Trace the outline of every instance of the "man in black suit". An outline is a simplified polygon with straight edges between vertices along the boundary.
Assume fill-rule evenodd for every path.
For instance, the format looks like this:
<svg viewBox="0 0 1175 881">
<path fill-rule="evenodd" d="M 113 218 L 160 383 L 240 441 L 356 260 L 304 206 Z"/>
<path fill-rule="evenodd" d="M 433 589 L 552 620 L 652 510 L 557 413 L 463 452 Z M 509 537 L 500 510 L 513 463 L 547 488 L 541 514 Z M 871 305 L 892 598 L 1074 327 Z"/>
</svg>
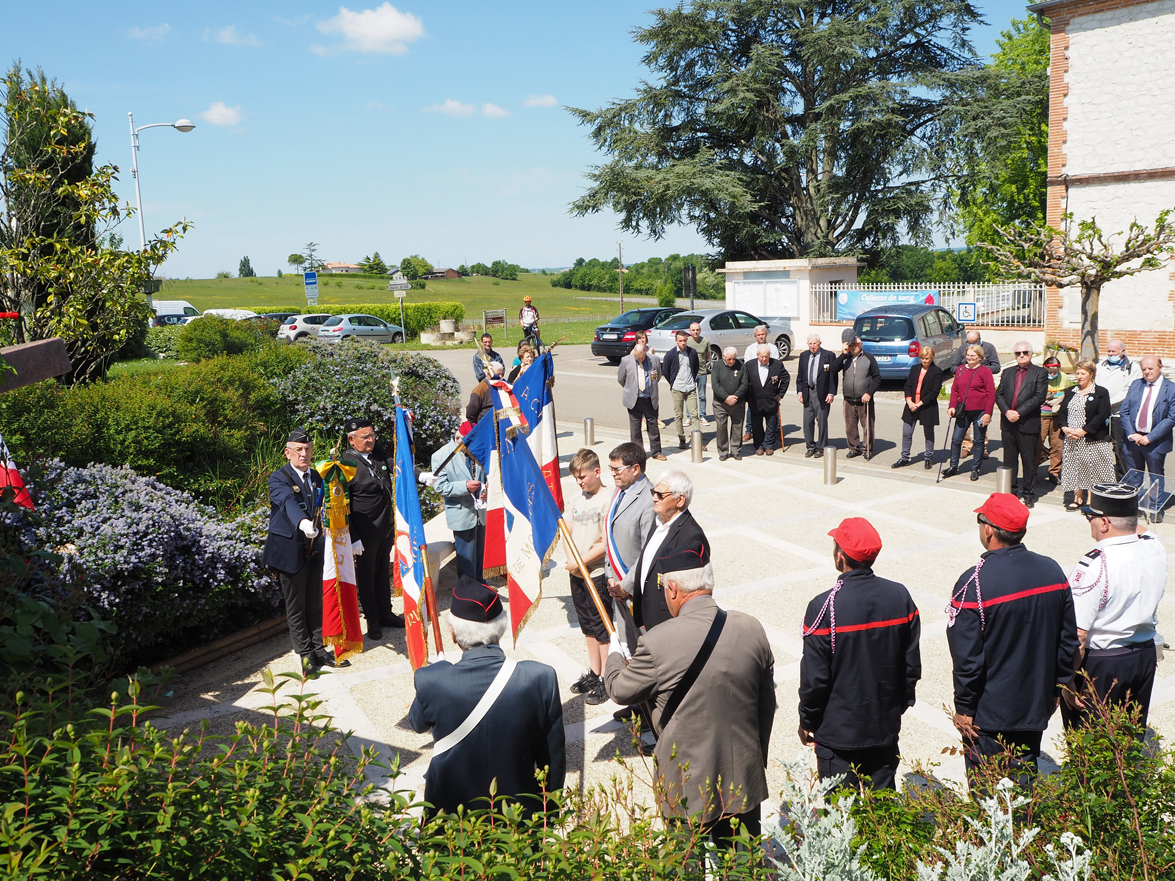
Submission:
<svg viewBox="0 0 1175 881">
<path fill-rule="evenodd" d="M 752 419 L 752 436 L 756 455 L 773 455 L 779 430 L 779 403 L 786 394 L 790 384 L 790 375 L 781 361 L 771 357 L 771 348 L 760 344 L 757 348 L 757 363 L 747 362 L 744 369 L 748 377 L 748 401 Z"/>
<path fill-rule="evenodd" d="M 704 532 L 688 510 L 693 490 L 691 479 L 681 471 L 671 470 L 662 475 L 652 491 L 656 524 L 646 538 L 639 556 L 635 559 L 622 581 L 609 580 L 609 591 L 613 597 L 633 598 L 633 617 L 636 624 L 647 630 L 672 618 L 662 590 L 658 560 L 672 549 L 684 547 L 695 541 L 704 546 L 707 561 L 710 553 L 710 547 Z"/>
<path fill-rule="evenodd" d="M 833 353 L 822 348 L 820 335 L 810 332 L 807 340 L 808 350 L 800 354 L 797 378 L 797 392 L 804 410 L 803 427 L 806 448 L 805 458 L 822 457 L 828 440 L 828 418 L 831 404 L 837 393 L 837 373 L 833 368 L 836 357 Z"/>
<path fill-rule="evenodd" d="M 1032 345 L 1026 341 L 1019 341 L 1014 346 L 1016 367 L 1002 372 L 996 395 L 996 403 L 1001 412 L 1001 434 L 1004 467 L 1012 469 L 1013 482 L 1016 477 L 1018 456 L 1023 471 L 1020 487 L 1020 498 L 1027 507 L 1033 508 L 1036 500 L 1037 461 L 1036 451 L 1040 441 L 1041 423 L 1041 407 L 1048 393 L 1049 375 L 1044 368 L 1031 363 Z"/>
<path fill-rule="evenodd" d="M 356 465 L 356 475 L 350 482 L 351 504 L 350 527 L 352 542 L 362 542 L 362 553 L 356 553 L 355 566 L 358 596 L 368 628 L 367 639 L 381 640 L 383 626 L 404 628 L 404 619 L 391 610 L 390 556 L 393 545 L 394 511 L 392 479 L 394 468 L 382 447 L 378 446 L 372 422 L 366 419 L 351 419 L 345 424 L 351 451 L 345 457 Z"/>
<path fill-rule="evenodd" d="M 549 793 L 563 788 L 566 772 L 565 736 L 556 670 L 537 661 L 507 659 L 499 644 L 508 629 L 508 619 L 496 590 L 463 575 L 454 587 L 451 608 L 445 613 L 451 636 L 463 653 L 456 665 L 442 659 L 415 671 L 415 696 L 407 720 L 415 732 L 433 731 L 433 753 L 425 778 L 425 799 L 435 811 L 455 813 L 460 805 L 469 809 L 487 806 L 492 783 L 496 780 L 496 797 L 516 801 L 527 814 L 545 808 L 536 772 L 548 769 L 544 787 Z M 487 708 L 480 707 L 481 701 L 492 688 L 499 692 Z"/>
<path fill-rule="evenodd" d="M 292 648 L 301 660 L 304 668 L 314 671 L 324 666 L 335 666 L 333 656 L 325 650 L 322 640 L 322 609 L 324 538 L 320 527 L 324 480 L 312 468 L 313 446 L 310 436 L 300 426 L 291 432 L 285 447 L 286 464 L 271 474 L 269 480 L 270 515 L 268 532 L 261 561 L 277 571 L 286 609 Z"/>
</svg>

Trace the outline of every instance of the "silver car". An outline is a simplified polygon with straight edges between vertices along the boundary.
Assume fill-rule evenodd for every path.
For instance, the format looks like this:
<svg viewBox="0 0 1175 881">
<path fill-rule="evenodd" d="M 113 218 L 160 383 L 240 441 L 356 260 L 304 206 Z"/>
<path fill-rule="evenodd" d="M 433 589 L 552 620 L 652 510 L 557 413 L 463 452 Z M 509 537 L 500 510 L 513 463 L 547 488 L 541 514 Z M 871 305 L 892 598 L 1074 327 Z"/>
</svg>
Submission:
<svg viewBox="0 0 1175 881">
<path fill-rule="evenodd" d="M 317 336 L 320 340 L 331 343 L 352 337 L 382 343 L 401 343 L 406 339 L 403 328 L 388 323 L 376 317 L 363 314 L 349 314 L 329 317 L 322 325 Z"/>
<path fill-rule="evenodd" d="M 676 345 L 675 338 L 676 330 L 687 330 L 693 322 L 701 323 L 702 335 L 711 343 L 711 360 L 717 360 L 726 346 L 735 346 L 739 351 L 740 359 L 746 347 L 755 342 L 754 329 L 765 323 L 768 327 L 768 342 L 776 345 L 782 359 L 788 359 L 793 347 L 793 341 L 790 323 L 783 319 L 761 319 L 742 310 L 722 308 L 693 310 L 676 314 L 648 332 L 650 343 L 659 354 L 668 351 Z"/>
<path fill-rule="evenodd" d="M 317 337 L 322 324 L 333 316 L 329 314 L 304 314 L 293 316 L 281 324 L 277 333 L 277 339 L 289 342 L 304 338 Z"/>
</svg>

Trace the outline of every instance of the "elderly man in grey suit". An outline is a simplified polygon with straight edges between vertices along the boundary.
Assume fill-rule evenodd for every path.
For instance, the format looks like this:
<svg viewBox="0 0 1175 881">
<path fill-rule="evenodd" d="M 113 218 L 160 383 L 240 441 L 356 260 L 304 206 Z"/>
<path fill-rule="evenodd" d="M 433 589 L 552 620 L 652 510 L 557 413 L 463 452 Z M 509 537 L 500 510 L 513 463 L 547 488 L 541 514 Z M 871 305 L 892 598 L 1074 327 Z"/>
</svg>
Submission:
<svg viewBox="0 0 1175 881">
<path fill-rule="evenodd" d="M 449 458 L 458 444 L 471 429 L 470 423 L 466 422 L 461 425 L 455 438 L 432 455 L 431 464 L 435 472 L 434 489 L 443 497 L 446 521 L 453 534 L 456 557 L 457 575 L 481 581 L 487 512 L 485 507 L 477 505 L 477 500 L 482 497 L 485 480 L 484 469 L 464 451 Z M 435 471 L 447 458 L 449 462 L 439 471 Z"/>
<path fill-rule="evenodd" d="M 658 387 L 660 376 L 659 368 L 642 343 L 637 343 L 630 354 L 622 359 L 617 374 L 617 381 L 623 387 L 622 402 L 628 412 L 629 417 L 631 442 L 643 447 L 642 421 L 649 436 L 649 457 L 663 461 L 667 458 L 661 452 Z"/>
<path fill-rule="evenodd" d="M 765 771 L 776 703 L 773 654 L 760 621 L 741 612 L 720 610 L 713 599 L 714 577 L 706 549 L 700 542 L 671 549 L 658 559 L 666 600 L 673 618 L 642 634 L 630 663 L 625 665 L 625 648 L 614 636 L 603 679 L 609 698 L 619 703 L 655 702 L 653 726 L 658 736 L 655 754 L 659 779 L 656 793 L 662 815 L 671 819 L 694 818 L 717 844 L 733 836 L 735 820 L 753 837 L 761 833 L 760 806 L 768 795 Z"/>
</svg>

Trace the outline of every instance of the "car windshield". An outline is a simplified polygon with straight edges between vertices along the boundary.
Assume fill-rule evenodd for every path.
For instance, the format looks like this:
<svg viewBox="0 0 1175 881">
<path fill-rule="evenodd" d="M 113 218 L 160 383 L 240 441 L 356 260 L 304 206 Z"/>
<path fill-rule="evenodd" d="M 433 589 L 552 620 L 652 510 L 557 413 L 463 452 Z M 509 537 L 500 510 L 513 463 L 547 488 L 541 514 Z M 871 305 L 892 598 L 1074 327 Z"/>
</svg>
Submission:
<svg viewBox="0 0 1175 881">
<path fill-rule="evenodd" d="M 640 310 L 633 310 L 622 314 L 608 323 L 615 326 L 625 327 L 642 324 L 647 313 L 644 313 Z"/>
<path fill-rule="evenodd" d="M 324 326 L 329 327 L 333 326 L 337 326 L 341 324 L 344 318 L 338 316 L 334 316 L 324 322 Z"/>
<path fill-rule="evenodd" d="M 913 339 L 915 335 L 912 322 L 907 316 L 874 315 L 872 316 L 861 316 L 856 319 L 854 330 L 855 334 L 864 342 L 892 342 Z"/>
<path fill-rule="evenodd" d="M 676 314 L 657 325 L 658 329 L 671 330 L 688 329 L 691 324 L 695 322 L 701 323 L 702 319 L 699 315 L 685 314 Z"/>
</svg>

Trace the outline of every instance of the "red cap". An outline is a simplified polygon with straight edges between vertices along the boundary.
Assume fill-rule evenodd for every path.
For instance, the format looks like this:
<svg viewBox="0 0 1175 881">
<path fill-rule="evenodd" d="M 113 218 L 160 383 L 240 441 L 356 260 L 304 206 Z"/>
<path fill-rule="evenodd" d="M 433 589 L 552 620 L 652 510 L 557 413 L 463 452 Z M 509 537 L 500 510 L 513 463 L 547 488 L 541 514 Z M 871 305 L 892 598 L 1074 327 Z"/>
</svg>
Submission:
<svg viewBox="0 0 1175 881">
<path fill-rule="evenodd" d="M 458 430 L 459 434 L 462 438 L 466 437 L 472 430 L 473 426 L 469 421 L 463 421 Z"/>
<path fill-rule="evenodd" d="M 882 550 L 882 541 L 876 530 L 869 521 L 863 518 L 856 517 L 843 520 L 839 526 L 828 533 L 847 556 L 861 562 L 872 562 Z"/>
<path fill-rule="evenodd" d="M 981 507 L 975 509 L 975 513 L 983 514 L 992 525 L 1008 532 L 1021 532 L 1027 527 L 1030 511 L 1015 495 L 1007 493 L 992 493 Z"/>
</svg>

